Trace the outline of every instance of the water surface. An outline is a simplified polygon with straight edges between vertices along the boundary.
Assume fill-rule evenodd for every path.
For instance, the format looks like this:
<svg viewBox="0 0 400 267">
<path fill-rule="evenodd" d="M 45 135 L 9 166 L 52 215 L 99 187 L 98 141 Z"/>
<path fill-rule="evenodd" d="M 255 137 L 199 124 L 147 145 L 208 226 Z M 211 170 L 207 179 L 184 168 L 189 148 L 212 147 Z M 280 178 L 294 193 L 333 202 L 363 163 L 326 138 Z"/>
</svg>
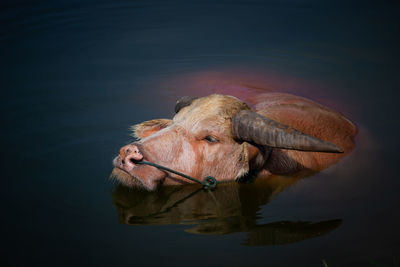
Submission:
<svg viewBox="0 0 400 267">
<path fill-rule="evenodd" d="M 6 264 L 52 266 L 66 265 L 135 266 L 150 264 L 198 265 L 323 266 L 323 259 L 330 266 L 398 266 L 400 261 L 399 200 L 398 188 L 399 110 L 396 101 L 399 96 L 399 4 L 395 1 L 326 1 L 164 1 L 3 1 L 0 5 L 1 112 L 2 124 L 1 136 L 3 185 L 2 190 L 4 258 Z M 244 84 L 293 93 L 316 100 L 341 112 L 357 124 L 360 130 L 355 151 L 338 164 L 316 175 L 299 181 L 270 198 L 262 193 L 261 199 L 250 199 L 256 189 L 250 185 L 239 190 L 234 186 L 225 192 L 237 201 L 221 210 L 226 216 L 216 216 L 211 204 L 208 218 L 183 208 L 197 198 L 211 197 L 202 191 L 180 202 L 189 192 L 175 192 L 176 199 L 163 196 L 162 201 L 170 199 L 174 215 L 161 215 L 156 221 L 137 217 L 125 222 L 121 211 L 130 211 L 140 195 L 150 204 L 155 200 L 152 194 L 141 195 L 113 185 L 108 178 L 112 168 L 111 162 L 121 146 L 131 141 L 129 126 L 148 119 L 172 117 L 175 99 L 186 94 L 202 95 L 214 92 L 226 82 L 236 92 Z"/>
</svg>

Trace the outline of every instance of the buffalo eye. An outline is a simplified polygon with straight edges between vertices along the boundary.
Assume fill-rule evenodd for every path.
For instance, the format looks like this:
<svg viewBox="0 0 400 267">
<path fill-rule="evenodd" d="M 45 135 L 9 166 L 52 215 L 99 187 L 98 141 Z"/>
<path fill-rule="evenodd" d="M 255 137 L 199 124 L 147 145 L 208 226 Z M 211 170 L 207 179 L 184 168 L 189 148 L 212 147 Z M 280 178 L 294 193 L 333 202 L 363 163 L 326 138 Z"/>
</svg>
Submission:
<svg viewBox="0 0 400 267">
<path fill-rule="evenodd" d="M 219 140 L 212 136 L 207 136 L 203 139 L 210 143 L 215 143 L 219 142 Z"/>
</svg>

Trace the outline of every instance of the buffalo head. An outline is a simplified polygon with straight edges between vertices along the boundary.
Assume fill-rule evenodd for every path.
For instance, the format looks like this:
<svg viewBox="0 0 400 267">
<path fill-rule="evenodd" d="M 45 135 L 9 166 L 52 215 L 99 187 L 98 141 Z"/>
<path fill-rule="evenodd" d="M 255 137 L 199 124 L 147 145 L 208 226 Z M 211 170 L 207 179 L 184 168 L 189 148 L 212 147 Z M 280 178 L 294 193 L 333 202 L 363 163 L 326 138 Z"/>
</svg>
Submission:
<svg viewBox="0 0 400 267">
<path fill-rule="evenodd" d="M 114 160 L 113 176 L 125 185 L 143 187 L 149 190 L 153 190 L 159 185 L 183 184 L 188 182 L 179 176 L 150 166 L 136 164 L 143 160 L 153 162 L 181 172 L 201 180 L 207 176 L 213 176 L 219 181 L 239 180 L 250 172 L 254 173 L 264 169 L 274 149 L 317 152 L 329 152 L 338 153 L 343 152 L 340 148 L 331 143 L 303 133 L 289 126 L 261 115 L 251 110 L 247 104 L 232 96 L 214 94 L 199 98 L 185 97 L 178 101 L 175 108 L 176 113 L 172 120 L 162 119 L 147 121 L 132 127 L 136 141 L 121 148 L 119 154 Z"/>
</svg>

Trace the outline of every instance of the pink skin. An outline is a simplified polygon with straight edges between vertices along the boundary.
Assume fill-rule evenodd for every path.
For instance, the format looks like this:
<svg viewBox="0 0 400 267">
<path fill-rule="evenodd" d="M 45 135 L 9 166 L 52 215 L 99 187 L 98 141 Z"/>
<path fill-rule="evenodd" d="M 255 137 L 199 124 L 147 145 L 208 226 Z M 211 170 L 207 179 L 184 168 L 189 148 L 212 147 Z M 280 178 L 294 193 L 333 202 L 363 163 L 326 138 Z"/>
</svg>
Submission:
<svg viewBox="0 0 400 267">
<path fill-rule="evenodd" d="M 191 132 L 189 133 L 179 125 L 171 125 L 155 133 L 154 127 L 146 127 L 146 134 L 137 137 L 144 138 L 139 141 L 125 146 L 121 148 L 119 156 L 114 159 L 114 166 L 119 169 L 130 175 L 130 179 L 138 180 L 142 186 L 149 190 L 154 190 L 159 184 L 168 185 L 187 184 L 189 181 L 177 175 L 147 165 L 135 164 L 135 161 L 143 160 L 153 162 L 191 176 L 200 180 L 204 179 L 208 175 L 216 176 L 220 180 L 230 180 L 237 175 L 239 164 L 234 165 L 230 168 L 226 168 L 226 162 L 237 162 L 240 154 L 241 145 L 228 138 L 224 138 L 223 135 L 218 135 L 219 143 L 212 143 L 204 139 L 209 135 L 207 131 L 201 131 L 197 133 Z M 129 185 L 125 178 L 122 182 Z M 115 177 L 121 176 L 115 173 Z M 151 133 L 150 135 L 146 136 L 147 133 Z M 136 182 L 133 186 L 137 186 Z"/>
<path fill-rule="evenodd" d="M 137 161 L 145 160 L 138 147 L 132 143 L 121 148 L 120 151 L 119 156 L 116 157 L 113 162 L 115 167 L 123 171 L 130 176 L 128 179 L 134 179 L 134 177 L 143 177 L 140 179 L 135 178 L 135 181 L 139 182 L 139 186 L 143 187 L 149 190 L 154 190 L 158 185 L 160 180 L 164 179 L 167 174 L 157 169 L 147 166 L 135 164 Z M 133 185 L 126 182 L 125 183 L 129 185 Z M 122 175 L 116 175 L 120 177 Z M 157 179 L 153 178 L 157 176 Z M 138 184 L 136 183 L 136 187 Z"/>
<path fill-rule="evenodd" d="M 141 161 L 143 158 L 143 156 L 135 145 L 130 144 L 125 146 L 120 149 L 119 156 L 117 159 L 117 163 L 119 168 L 123 169 L 128 172 L 132 171 L 136 166 L 135 161 Z"/>
</svg>

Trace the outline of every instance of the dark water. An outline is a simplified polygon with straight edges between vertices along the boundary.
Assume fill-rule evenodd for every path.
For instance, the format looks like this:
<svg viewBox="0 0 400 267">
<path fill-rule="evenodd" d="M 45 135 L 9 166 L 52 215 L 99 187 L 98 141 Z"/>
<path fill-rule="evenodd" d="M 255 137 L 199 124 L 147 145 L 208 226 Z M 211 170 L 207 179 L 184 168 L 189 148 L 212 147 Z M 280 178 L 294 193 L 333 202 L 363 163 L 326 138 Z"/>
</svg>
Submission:
<svg viewBox="0 0 400 267">
<path fill-rule="evenodd" d="M 197 266 L 223 265 L 286 266 L 323 266 L 324 261 L 330 266 L 400 266 L 400 233 L 398 156 L 399 142 L 399 87 L 400 7 L 398 1 L 267 1 L 71 1 L 2 1 L 0 5 L 1 118 L 2 178 L 2 263 L 12 265 L 47 266 L 75 265 L 118 266 L 160 265 Z M 340 111 L 353 120 L 360 128 L 356 150 L 344 160 L 323 172 L 298 182 L 274 196 L 274 188 L 250 186 L 220 188 L 212 195 L 191 187 L 183 189 L 167 188 L 156 195 L 113 186 L 108 177 L 112 168 L 111 162 L 120 147 L 130 141 L 128 126 L 145 120 L 172 116 L 175 98 L 187 94 L 199 95 L 213 92 L 213 85 L 205 86 L 202 77 L 220 77 L 247 77 L 255 74 L 254 82 L 277 90 L 291 92 L 317 100 Z"/>
</svg>

